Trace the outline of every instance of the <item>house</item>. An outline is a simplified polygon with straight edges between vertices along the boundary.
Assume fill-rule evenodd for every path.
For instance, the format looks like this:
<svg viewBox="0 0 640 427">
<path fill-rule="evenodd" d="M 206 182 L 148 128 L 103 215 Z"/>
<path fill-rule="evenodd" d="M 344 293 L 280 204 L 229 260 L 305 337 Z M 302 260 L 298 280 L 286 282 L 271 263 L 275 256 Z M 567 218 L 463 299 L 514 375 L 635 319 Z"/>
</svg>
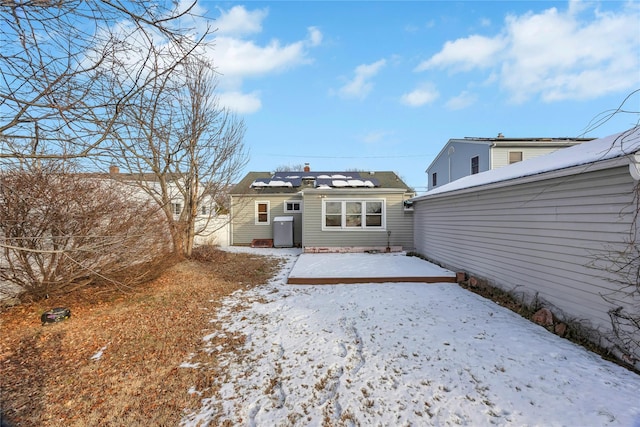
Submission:
<svg viewBox="0 0 640 427">
<path fill-rule="evenodd" d="M 427 192 L 413 199 L 414 214 L 414 242 L 417 252 L 454 271 L 464 271 L 495 286 L 520 294 L 525 301 L 543 301 L 553 307 L 567 319 L 577 319 L 603 334 L 615 349 L 640 362 L 640 330 L 625 325 L 624 315 L 632 314 L 639 321 L 637 284 L 640 268 L 639 209 L 640 183 L 640 126 L 622 133 L 591 141 L 501 168 L 465 177 Z M 632 297 L 630 290 L 635 290 L 636 297 Z"/>
<path fill-rule="evenodd" d="M 594 138 L 508 138 L 500 134 L 495 138 L 466 137 L 462 139 L 450 139 L 436 157 L 426 171 L 428 178 L 428 190 L 446 184 L 462 177 L 498 168 L 514 163 L 575 145 Z"/>
<path fill-rule="evenodd" d="M 218 214 L 218 206 L 214 198 L 209 196 L 200 188 L 198 192 L 198 200 L 197 215 L 195 221 L 195 230 L 194 245 L 211 244 L 221 246 L 229 246 L 229 215 Z M 162 204 L 162 189 L 156 173 L 122 173 L 117 166 L 112 165 L 109 169 L 109 175 L 100 174 L 94 175 L 101 178 L 109 178 L 117 181 L 128 187 L 128 191 L 132 192 L 132 196 L 142 201 L 150 200 Z M 178 220 L 186 206 L 181 188 L 184 186 L 183 179 L 180 175 L 169 175 L 166 184 L 174 220 Z"/>
<path fill-rule="evenodd" d="M 393 172 L 364 172 L 352 171 L 330 172 L 312 172 L 307 164 L 303 171 L 283 172 L 250 172 L 230 191 L 231 245 L 301 246 L 307 252 L 315 252 L 413 249 L 412 210 L 406 203 L 416 193 Z M 291 229 L 291 241 L 278 241 L 280 226 Z"/>
</svg>

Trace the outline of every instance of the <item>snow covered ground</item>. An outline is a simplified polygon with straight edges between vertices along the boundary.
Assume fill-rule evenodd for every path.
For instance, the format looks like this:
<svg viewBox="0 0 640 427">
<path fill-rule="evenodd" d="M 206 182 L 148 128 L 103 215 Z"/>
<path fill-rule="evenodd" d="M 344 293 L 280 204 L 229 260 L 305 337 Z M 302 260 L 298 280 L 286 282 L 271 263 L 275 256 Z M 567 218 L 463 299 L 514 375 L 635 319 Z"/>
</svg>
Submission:
<svg viewBox="0 0 640 427">
<path fill-rule="evenodd" d="M 266 254 L 273 253 L 286 258 L 286 265 L 274 281 L 249 291 L 236 293 L 225 301 L 222 311 L 213 321 L 222 331 L 204 337 L 204 349 L 226 369 L 229 376 L 217 378 L 221 394 L 212 396 L 209 390 L 191 390 L 203 394 L 202 407 L 182 420 L 185 426 L 207 425 L 214 415 L 235 425 L 260 426 L 443 426 L 447 425 L 582 426 L 640 426 L 640 377 L 547 331 L 492 302 L 452 284 L 428 284 L 406 283 L 317 286 L 284 285 L 286 278 L 299 254 L 296 250 L 261 250 Z M 246 335 L 246 353 L 241 355 L 213 342 L 218 335 Z M 185 361 L 184 368 L 206 369 Z M 335 262 L 327 268 L 337 269 Z"/>
</svg>

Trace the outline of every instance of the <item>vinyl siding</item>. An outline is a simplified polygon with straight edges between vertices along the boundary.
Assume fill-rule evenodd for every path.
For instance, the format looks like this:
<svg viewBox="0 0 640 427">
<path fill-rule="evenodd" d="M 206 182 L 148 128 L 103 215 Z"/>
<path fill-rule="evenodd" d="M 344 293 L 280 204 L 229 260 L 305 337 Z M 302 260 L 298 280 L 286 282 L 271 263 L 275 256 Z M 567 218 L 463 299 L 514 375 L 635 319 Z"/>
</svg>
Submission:
<svg viewBox="0 0 640 427">
<path fill-rule="evenodd" d="M 304 226 L 303 247 L 349 247 L 372 246 L 386 247 L 388 242 L 391 246 L 402 246 L 404 250 L 413 250 L 413 213 L 405 211 L 403 202 L 404 200 L 403 193 L 395 193 L 381 193 L 365 195 L 353 194 L 349 195 L 341 194 L 322 197 L 318 194 L 305 195 L 305 208 L 303 216 Z M 378 199 L 385 199 L 386 225 L 385 230 L 344 230 L 334 231 L 322 230 L 322 200 L 355 200 Z M 391 231 L 390 237 L 387 232 Z"/>
<path fill-rule="evenodd" d="M 292 200 L 302 200 L 300 196 L 295 194 L 286 194 L 280 195 L 267 194 L 257 197 L 233 196 L 231 200 L 232 205 L 231 210 L 232 219 L 231 232 L 231 245 L 245 245 L 250 244 L 253 239 L 273 239 L 273 222 L 275 217 L 282 216 L 293 216 L 294 220 L 294 245 L 300 245 L 302 240 L 302 214 L 298 213 L 284 213 L 285 202 Z M 255 224 L 255 202 L 269 201 L 269 208 L 270 220 L 269 224 Z M 304 205 L 302 208 L 304 213 Z"/>
<path fill-rule="evenodd" d="M 509 165 L 509 152 L 522 152 L 522 161 L 526 160 L 556 151 L 562 148 L 554 147 L 495 147 L 491 149 L 492 163 L 491 169 L 494 169 L 508 165 Z"/>
<path fill-rule="evenodd" d="M 479 173 L 490 169 L 489 148 L 489 143 L 451 142 L 443 149 L 443 153 L 431 164 L 427 170 L 428 182 L 428 190 L 444 185 L 450 182 L 471 174 L 471 157 L 479 156 Z M 432 186 L 432 174 L 437 172 L 437 186 Z M 453 149 L 450 155 L 448 150 Z"/>
<path fill-rule="evenodd" d="M 607 311 L 612 307 L 600 296 L 616 290 L 611 275 L 602 269 L 604 256 L 613 251 L 623 249 L 634 220 L 633 190 L 635 185 L 625 166 L 598 171 L 458 195 L 443 194 L 414 202 L 414 241 L 418 252 L 452 269 L 463 271 L 488 280 L 491 284 L 532 297 L 537 294 L 570 318 L 589 320 L 596 327 L 610 328 L 610 321 Z"/>
</svg>

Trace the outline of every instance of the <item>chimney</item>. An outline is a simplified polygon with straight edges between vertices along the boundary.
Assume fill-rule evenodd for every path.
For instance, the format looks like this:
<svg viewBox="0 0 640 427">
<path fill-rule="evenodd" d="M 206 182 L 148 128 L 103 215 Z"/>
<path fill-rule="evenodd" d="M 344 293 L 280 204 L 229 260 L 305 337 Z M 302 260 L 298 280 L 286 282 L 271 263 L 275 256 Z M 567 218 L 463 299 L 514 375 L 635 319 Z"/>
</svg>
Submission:
<svg viewBox="0 0 640 427">
<path fill-rule="evenodd" d="M 304 168 L 304 172 L 310 172 L 310 168 L 309 163 L 305 163 Z"/>
<path fill-rule="evenodd" d="M 115 165 L 111 165 L 109 168 L 109 174 L 111 175 L 115 175 L 119 174 L 119 167 Z"/>
</svg>

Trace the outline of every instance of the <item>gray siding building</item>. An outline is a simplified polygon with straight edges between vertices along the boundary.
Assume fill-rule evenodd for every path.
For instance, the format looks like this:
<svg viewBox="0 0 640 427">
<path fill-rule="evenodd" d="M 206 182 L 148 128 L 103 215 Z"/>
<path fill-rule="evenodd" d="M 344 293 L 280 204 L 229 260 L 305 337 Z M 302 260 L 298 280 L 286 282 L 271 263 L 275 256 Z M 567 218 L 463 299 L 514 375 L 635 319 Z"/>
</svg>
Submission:
<svg viewBox="0 0 640 427">
<path fill-rule="evenodd" d="M 638 251 L 638 205 L 640 170 L 640 127 L 621 134 L 588 142 L 513 165 L 467 177 L 428 192 L 414 199 L 414 243 L 418 252 L 451 269 L 467 272 L 501 288 L 519 293 L 526 299 L 539 298 L 552 306 L 566 318 L 584 321 L 610 337 L 612 332 L 612 312 L 618 309 L 638 316 L 638 300 L 630 296 L 624 282 L 637 286 L 638 259 L 632 260 Z M 620 351 L 634 354 L 640 360 L 640 348 L 631 345 Z M 626 261 L 634 261 L 620 271 L 615 273 Z M 611 338 L 611 342 L 620 346 L 620 339 Z M 637 329 L 626 332 L 637 334 Z"/>
</svg>

